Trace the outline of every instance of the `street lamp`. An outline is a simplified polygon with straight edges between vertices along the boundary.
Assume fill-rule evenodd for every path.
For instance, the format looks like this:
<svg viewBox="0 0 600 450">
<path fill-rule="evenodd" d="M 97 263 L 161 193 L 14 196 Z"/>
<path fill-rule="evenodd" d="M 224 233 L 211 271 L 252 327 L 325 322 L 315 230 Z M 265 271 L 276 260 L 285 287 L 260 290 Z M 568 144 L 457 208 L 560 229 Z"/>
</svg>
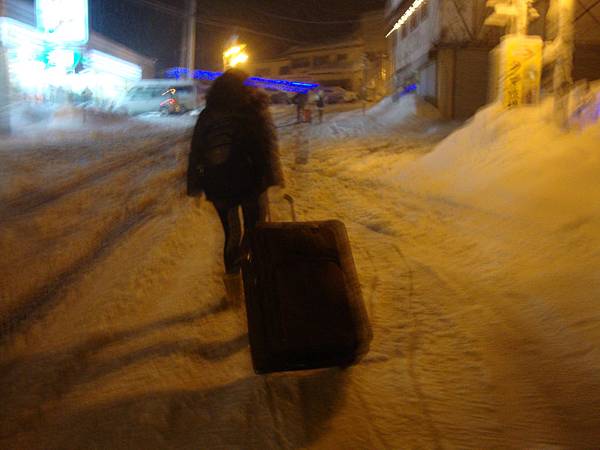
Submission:
<svg viewBox="0 0 600 450">
<path fill-rule="evenodd" d="M 235 44 L 230 47 L 223 52 L 223 62 L 224 70 L 230 69 L 246 63 L 249 59 L 249 56 L 245 50 L 247 46 L 244 44 Z"/>
</svg>

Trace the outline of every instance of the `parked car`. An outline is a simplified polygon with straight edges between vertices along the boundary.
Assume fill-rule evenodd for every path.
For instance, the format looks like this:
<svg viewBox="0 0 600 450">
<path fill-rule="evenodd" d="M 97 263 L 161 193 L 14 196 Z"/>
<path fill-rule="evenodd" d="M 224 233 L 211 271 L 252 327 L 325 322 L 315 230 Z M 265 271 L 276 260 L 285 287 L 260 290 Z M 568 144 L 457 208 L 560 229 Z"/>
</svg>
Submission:
<svg viewBox="0 0 600 450">
<path fill-rule="evenodd" d="M 269 98 L 271 104 L 290 104 L 291 102 L 290 96 L 287 92 L 279 90 L 272 88 L 261 88 L 259 90 L 266 94 Z"/>
<path fill-rule="evenodd" d="M 353 102 L 358 100 L 358 95 L 352 91 L 348 91 L 341 87 L 337 86 L 330 87 L 323 87 L 322 90 L 324 95 L 324 99 L 326 103 L 330 104 L 341 103 L 346 103 Z"/>
<path fill-rule="evenodd" d="M 116 103 L 114 109 L 116 112 L 130 115 L 134 115 L 151 112 L 158 112 L 164 109 L 165 92 L 173 92 L 172 97 L 176 101 L 178 111 L 182 112 L 194 110 L 199 107 L 200 101 L 199 88 L 196 82 L 191 80 L 152 79 L 154 80 L 143 80 L 137 83 L 122 97 Z"/>
</svg>

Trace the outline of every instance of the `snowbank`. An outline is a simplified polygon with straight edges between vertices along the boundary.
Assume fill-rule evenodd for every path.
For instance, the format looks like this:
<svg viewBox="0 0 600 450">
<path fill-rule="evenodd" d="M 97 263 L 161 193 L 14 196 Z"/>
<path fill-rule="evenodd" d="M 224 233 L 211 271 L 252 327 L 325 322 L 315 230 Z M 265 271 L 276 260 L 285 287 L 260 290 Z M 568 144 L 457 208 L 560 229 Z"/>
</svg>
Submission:
<svg viewBox="0 0 600 450">
<path fill-rule="evenodd" d="M 414 120 L 418 120 L 422 123 L 429 122 L 440 118 L 439 112 L 435 107 L 416 95 L 405 95 L 395 102 L 388 96 L 368 110 L 367 114 L 382 125 L 389 127 L 396 127 L 401 126 L 414 125 Z"/>
<path fill-rule="evenodd" d="M 483 109 L 469 122 L 438 145 L 435 150 L 404 169 L 390 176 L 391 180 L 412 191 L 419 191 L 431 197 L 439 197 L 490 211 L 501 211 L 506 215 L 517 214 L 523 218 L 556 221 L 562 223 L 600 215 L 600 202 L 590 200 L 600 198 L 600 184 L 597 179 L 600 168 L 600 123 L 580 132 L 565 133 L 553 124 L 551 119 L 552 103 L 548 101 L 538 107 L 526 107 L 504 112 L 496 104 Z"/>
<path fill-rule="evenodd" d="M 11 151 L 25 148 L 29 145 L 54 143 L 58 144 L 77 143 L 85 145 L 91 141 L 119 138 L 151 136 L 169 129 L 181 131 L 193 127 L 196 118 L 191 116 L 163 117 L 130 117 L 94 109 L 82 109 L 74 107 L 64 107 L 57 109 L 48 106 L 23 104 L 17 107 L 13 113 L 12 122 L 13 132 L 11 136 L 0 144 L 0 152 L 7 149 Z"/>
</svg>

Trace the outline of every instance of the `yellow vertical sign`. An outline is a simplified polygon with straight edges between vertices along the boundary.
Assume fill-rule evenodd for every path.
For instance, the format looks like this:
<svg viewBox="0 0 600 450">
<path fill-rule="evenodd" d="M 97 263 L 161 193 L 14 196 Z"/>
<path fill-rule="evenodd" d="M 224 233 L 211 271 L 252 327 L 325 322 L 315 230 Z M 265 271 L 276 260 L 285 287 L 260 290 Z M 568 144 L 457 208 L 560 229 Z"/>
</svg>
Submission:
<svg viewBox="0 0 600 450">
<path fill-rule="evenodd" d="M 501 89 L 501 99 L 504 107 L 509 108 L 525 104 L 530 104 L 539 102 L 542 65 L 542 50 L 543 46 L 541 38 L 537 36 L 508 35 L 504 37 L 500 47 L 499 85 Z"/>
</svg>

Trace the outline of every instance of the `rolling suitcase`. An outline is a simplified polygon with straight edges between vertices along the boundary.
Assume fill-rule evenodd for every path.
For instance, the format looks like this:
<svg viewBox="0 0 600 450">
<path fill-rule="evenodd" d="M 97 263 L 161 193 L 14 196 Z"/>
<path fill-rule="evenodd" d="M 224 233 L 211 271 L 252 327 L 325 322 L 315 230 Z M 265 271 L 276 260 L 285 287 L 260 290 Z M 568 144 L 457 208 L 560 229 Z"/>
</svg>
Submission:
<svg viewBox="0 0 600 450">
<path fill-rule="evenodd" d="M 265 373 L 353 365 L 367 352 L 372 335 L 365 309 L 345 227 L 341 221 L 295 222 L 292 197 L 286 196 L 292 207 L 293 222 L 261 223 L 249 238 L 249 253 L 242 266 L 250 345 L 253 365 L 255 373 Z"/>
</svg>

